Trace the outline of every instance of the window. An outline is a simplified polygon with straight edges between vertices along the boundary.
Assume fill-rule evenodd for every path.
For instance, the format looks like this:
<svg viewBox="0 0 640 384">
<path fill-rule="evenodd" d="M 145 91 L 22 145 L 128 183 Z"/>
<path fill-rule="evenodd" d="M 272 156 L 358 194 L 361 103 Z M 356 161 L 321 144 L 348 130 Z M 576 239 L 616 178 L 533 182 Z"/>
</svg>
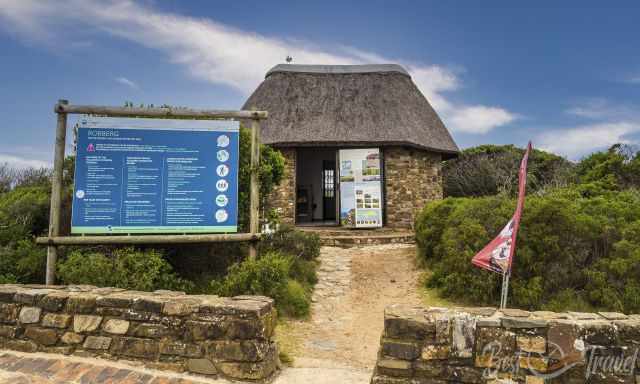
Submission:
<svg viewBox="0 0 640 384">
<path fill-rule="evenodd" d="M 323 185 L 324 197 L 327 198 L 333 198 L 335 195 L 334 172 L 336 172 L 332 169 L 324 169 L 323 172 Z"/>
</svg>

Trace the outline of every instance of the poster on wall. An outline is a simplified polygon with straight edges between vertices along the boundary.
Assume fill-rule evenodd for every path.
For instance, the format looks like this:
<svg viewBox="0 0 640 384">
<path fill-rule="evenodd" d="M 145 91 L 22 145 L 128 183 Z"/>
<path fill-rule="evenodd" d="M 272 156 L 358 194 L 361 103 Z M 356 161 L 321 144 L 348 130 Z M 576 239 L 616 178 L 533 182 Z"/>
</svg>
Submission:
<svg viewBox="0 0 640 384">
<path fill-rule="evenodd" d="M 382 226 L 382 193 L 380 152 L 378 148 L 368 149 L 348 149 L 339 151 L 340 167 L 340 221 L 342 226 L 357 228 L 373 228 Z"/>
<path fill-rule="evenodd" d="M 165 233 L 196 233 L 237 232 L 239 122 L 228 121 L 92 118 L 81 120 L 77 128 L 74 194 L 72 209 L 72 234 Z"/>
</svg>

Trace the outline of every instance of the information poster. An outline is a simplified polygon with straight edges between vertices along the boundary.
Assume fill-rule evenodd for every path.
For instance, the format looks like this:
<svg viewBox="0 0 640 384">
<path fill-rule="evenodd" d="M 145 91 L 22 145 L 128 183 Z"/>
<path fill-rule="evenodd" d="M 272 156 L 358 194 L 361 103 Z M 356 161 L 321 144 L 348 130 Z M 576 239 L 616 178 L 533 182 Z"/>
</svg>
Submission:
<svg viewBox="0 0 640 384">
<path fill-rule="evenodd" d="M 351 149 L 339 151 L 340 167 L 340 221 L 343 226 L 358 228 L 382 227 L 382 196 L 380 152 L 378 148 L 370 149 Z"/>
<path fill-rule="evenodd" d="M 71 234 L 174 233 L 237 232 L 239 123 L 235 121 L 93 118 L 80 121 L 77 130 L 75 176 Z"/>
</svg>

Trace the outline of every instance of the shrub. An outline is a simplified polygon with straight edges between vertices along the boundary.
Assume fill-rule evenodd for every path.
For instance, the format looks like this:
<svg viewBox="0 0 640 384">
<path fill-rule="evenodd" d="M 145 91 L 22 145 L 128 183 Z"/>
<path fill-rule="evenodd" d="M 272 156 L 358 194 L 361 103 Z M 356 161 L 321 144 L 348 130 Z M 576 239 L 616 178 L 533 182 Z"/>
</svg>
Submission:
<svg viewBox="0 0 640 384">
<path fill-rule="evenodd" d="M 640 290 L 637 277 L 640 273 L 640 223 L 640 194 L 633 190 L 621 192 L 610 191 L 594 197 L 585 197 L 578 187 L 550 191 L 541 195 L 527 197 L 519 235 L 511 282 L 510 304 L 529 309 L 554 308 L 561 306 L 578 309 L 591 308 L 631 312 L 640 310 L 639 296 Z M 422 261 L 434 271 L 427 281 L 428 286 L 439 288 L 444 296 L 471 301 L 475 304 L 494 304 L 498 301 L 501 281 L 500 276 L 472 266 L 470 259 L 495 236 L 510 217 L 515 207 L 515 199 L 502 195 L 478 198 L 451 198 L 429 203 L 416 220 L 416 234 Z"/>
<path fill-rule="evenodd" d="M 469 148 L 461 152 L 460 156 L 444 163 L 443 170 L 443 191 L 445 196 L 453 197 L 480 196 L 494 195 L 501 192 L 513 195 L 517 192 L 518 180 L 518 169 L 525 150 L 511 145 L 483 145 L 475 147 Z M 530 156 L 529 164 L 528 187 L 530 191 L 536 191 L 551 187 L 565 186 L 572 183 L 575 178 L 572 164 L 561 157 L 550 153 L 534 149 Z"/>
<path fill-rule="evenodd" d="M 244 294 L 263 295 L 271 297 L 275 300 L 278 310 L 285 315 L 298 316 L 304 316 L 308 314 L 309 306 L 309 292 L 298 282 L 292 279 L 291 268 L 293 261 L 293 257 L 275 252 L 270 252 L 254 260 L 248 259 L 240 263 L 234 264 L 228 271 L 227 275 L 222 280 L 212 280 L 211 285 L 212 293 L 224 296 L 232 296 Z"/>
<path fill-rule="evenodd" d="M 26 186 L 16 188 L 6 193 L 0 195 L 0 245 L 9 245 L 17 243 L 18 241 L 42 234 L 46 232 L 48 228 L 48 218 L 50 198 L 49 188 L 46 186 Z"/>
<path fill-rule="evenodd" d="M 320 239 L 317 234 L 300 231 L 289 225 L 281 225 L 278 230 L 265 236 L 259 245 L 259 251 L 265 253 L 276 250 L 308 261 L 317 259 L 320 253 Z"/>
<path fill-rule="evenodd" d="M 138 250 L 133 248 L 113 249 L 115 250 L 89 251 L 76 250 L 71 252 L 67 258 L 58 263 L 58 273 L 62 281 L 67 284 L 89 284 L 99 286 L 109 286 L 135 290 L 148 291 L 159 289 L 190 290 L 191 284 L 177 276 L 158 250 Z"/>
</svg>

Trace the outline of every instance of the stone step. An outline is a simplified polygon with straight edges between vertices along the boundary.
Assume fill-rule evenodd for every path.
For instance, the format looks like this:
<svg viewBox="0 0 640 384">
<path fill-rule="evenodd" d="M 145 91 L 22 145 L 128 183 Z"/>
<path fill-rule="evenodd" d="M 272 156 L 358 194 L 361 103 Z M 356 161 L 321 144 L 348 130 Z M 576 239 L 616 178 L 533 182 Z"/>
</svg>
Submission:
<svg viewBox="0 0 640 384">
<path fill-rule="evenodd" d="M 411 244 L 415 243 L 415 234 L 409 234 L 381 235 L 371 236 L 347 236 L 343 235 L 339 236 L 320 236 L 320 241 L 322 246 L 349 247 L 367 245 L 399 244 Z"/>
</svg>

